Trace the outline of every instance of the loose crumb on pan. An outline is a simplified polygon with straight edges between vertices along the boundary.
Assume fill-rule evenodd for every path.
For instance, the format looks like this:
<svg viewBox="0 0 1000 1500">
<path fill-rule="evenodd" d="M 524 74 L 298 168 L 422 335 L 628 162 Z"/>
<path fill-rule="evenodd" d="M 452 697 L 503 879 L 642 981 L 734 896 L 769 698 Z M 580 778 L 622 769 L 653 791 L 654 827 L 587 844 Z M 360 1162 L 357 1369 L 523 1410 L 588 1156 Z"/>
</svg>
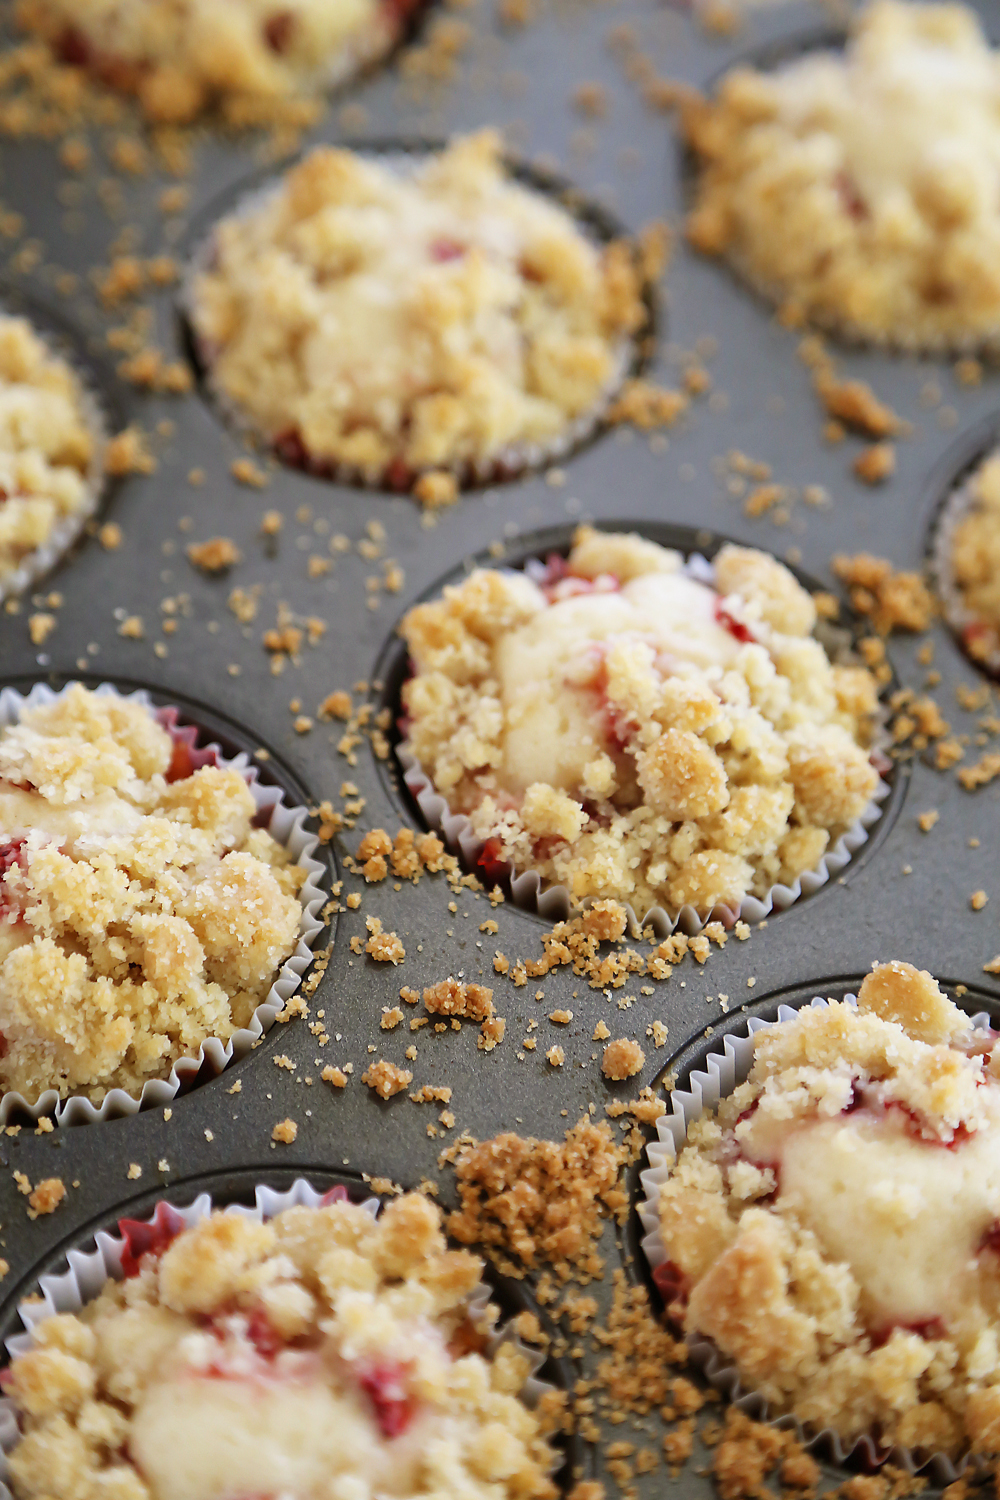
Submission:
<svg viewBox="0 0 1000 1500">
<path fill-rule="evenodd" d="M 542 1265 L 551 1266 L 560 1281 L 600 1276 L 604 1263 L 596 1248 L 605 1214 L 624 1222 L 629 1198 L 618 1177 L 627 1152 L 616 1144 L 607 1125 L 593 1123 L 585 1115 L 559 1143 L 505 1133 L 485 1142 L 460 1144 L 447 1153 L 454 1165 L 461 1208 L 448 1217 L 448 1232 L 462 1244 L 482 1244 L 502 1269 L 517 1276 Z"/>
<path fill-rule="evenodd" d="M 187 556 L 193 565 L 208 574 L 217 574 L 225 571 L 239 562 L 242 556 L 238 547 L 230 538 L 219 536 L 198 544 L 190 544 L 187 549 Z"/>
<path fill-rule="evenodd" d="M 838 554 L 833 557 L 831 565 L 834 573 L 849 588 L 851 605 L 859 613 L 871 619 L 873 627 L 879 635 L 887 635 L 896 630 L 918 632 L 928 629 L 936 614 L 935 601 L 924 579 L 919 573 L 896 570 L 891 562 L 867 553 L 852 555 Z"/>
<path fill-rule="evenodd" d="M 273 1141 L 284 1144 L 291 1144 L 296 1140 L 298 1132 L 298 1124 L 290 1118 L 286 1118 L 275 1124 L 270 1135 Z"/>
<path fill-rule="evenodd" d="M 640 1072 L 645 1062 L 645 1055 L 637 1042 L 627 1038 L 622 1038 L 608 1043 L 604 1050 L 602 1062 L 602 1071 L 607 1078 L 616 1081 L 626 1080 Z"/>
<path fill-rule="evenodd" d="M 414 1079 L 411 1071 L 399 1068 L 386 1059 L 378 1059 L 370 1064 L 362 1076 L 362 1081 L 375 1093 L 385 1100 L 405 1090 Z"/>
</svg>

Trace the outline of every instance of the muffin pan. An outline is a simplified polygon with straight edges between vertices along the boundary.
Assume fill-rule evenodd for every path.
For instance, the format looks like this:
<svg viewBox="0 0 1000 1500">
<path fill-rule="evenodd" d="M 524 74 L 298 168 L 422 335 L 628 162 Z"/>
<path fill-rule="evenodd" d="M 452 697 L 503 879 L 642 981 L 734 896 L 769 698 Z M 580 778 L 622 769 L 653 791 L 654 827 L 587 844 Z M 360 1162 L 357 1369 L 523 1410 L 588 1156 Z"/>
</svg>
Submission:
<svg viewBox="0 0 1000 1500">
<path fill-rule="evenodd" d="M 429 524 L 413 499 L 336 484 L 253 457 L 268 478 L 264 489 L 238 482 L 230 468 L 247 450 L 195 388 L 183 397 L 142 393 L 115 377 L 104 334 L 127 320 L 131 304 L 102 309 L 87 274 L 124 249 L 141 256 L 191 250 L 260 169 L 259 141 L 201 133 L 194 142 L 187 208 L 167 217 L 156 207 L 168 176 L 109 177 L 97 133 L 92 170 L 76 177 L 58 167 L 57 145 L 27 139 L 3 144 L 3 205 L 24 215 L 37 258 L 14 241 L 4 255 L 7 306 L 39 305 L 77 340 L 114 421 L 143 426 L 157 471 L 116 481 L 105 492 L 100 519 L 121 527 L 121 545 L 109 551 L 93 535 L 0 621 L 3 685 L 108 681 L 171 704 L 222 746 L 268 752 L 262 767 L 295 804 L 328 801 L 355 823 L 325 848 L 331 877 L 362 898 L 316 940 L 334 947 L 309 1002 L 331 1038 L 322 1048 L 303 1019 L 274 1027 L 248 1055 L 163 1110 L 47 1134 L 0 1134 L 0 1253 L 11 1267 L 0 1285 L 0 1334 L 18 1332 L 17 1302 L 74 1247 L 115 1216 L 148 1213 L 157 1195 L 187 1204 L 206 1183 L 220 1202 L 256 1181 L 349 1179 L 363 1196 L 365 1174 L 410 1186 L 436 1178 L 443 1203 L 454 1202 L 453 1176 L 437 1157 L 465 1129 L 481 1140 L 505 1129 L 559 1140 L 580 1115 L 697 1065 L 719 1027 L 742 1026 L 749 1013 L 854 989 L 874 959 L 903 958 L 968 991 L 978 1010 L 1000 1006 L 1000 980 L 982 970 L 1000 949 L 995 826 L 1000 780 L 970 793 L 923 755 L 897 763 L 881 817 L 848 865 L 820 889 L 696 965 L 689 956 L 651 996 L 595 991 L 565 967 L 519 989 L 492 971 L 495 949 L 514 959 L 541 957 L 542 917 L 424 875 L 418 883 L 365 885 L 345 864 L 369 828 L 421 827 L 393 767 L 361 736 L 347 757 L 336 750 L 346 725 L 318 718 L 317 706 L 336 689 L 377 710 L 391 702 L 402 668 L 393 628 L 406 609 L 481 556 L 505 563 L 566 540 L 577 521 L 692 534 L 699 548 L 722 536 L 773 552 L 844 598 L 829 566 L 833 554 L 869 551 L 907 569 L 924 565 L 943 495 L 995 432 L 1000 376 L 986 368 L 978 385 L 962 385 L 949 362 L 828 346 L 841 376 L 863 379 L 914 428 L 896 442 L 897 474 L 877 489 L 851 476 L 861 440 L 823 443 L 824 415 L 790 333 L 724 268 L 678 246 L 661 288 L 649 377 L 673 387 L 691 362 L 705 366 L 713 386 L 668 433 L 602 432 L 555 468 L 471 491 Z M 737 36 L 713 39 L 680 10 L 621 0 L 612 8 L 548 8 L 523 29 L 505 24 L 491 5 L 459 12 L 471 35 L 453 78 L 417 99 L 397 61 L 339 95 L 307 142 L 425 142 L 487 124 L 505 127 L 512 156 L 565 180 L 633 232 L 655 219 L 681 220 L 688 167 L 667 118 L 646 106 L 621 61 L 626 27 L 661 75 L 702 86 L 738 57 L 777 55 L 830 25 L 824 6 L 792 2 L 755 13 Z M 916 659 L 923 638 L 891 637 L 888 654 L 899 684 L 930 691 L 974 762 L 997 743 L 978 722 L 997 702 L 966 710 L 955 694 L 989 682 L 938 621 L 932 666 Z M 452 974 L 491 985 L 507 1036 L 490 1054 L 476 1049 L 476 1030 L 379 1029 L 402 984 L 419 988 Z M 452 1085 L 453 1130 L 402 1094 L 383 1102 L 360 1081 L 373 1056 L 413 1069 L 413 1084 Z M 729 460 L 737 452 L 766 463 L 795 499 L 755 520 L 745 513 L 746 485 Z M 645 1068 L 625 1084 L 606 1082 L 592 1035 L 597 1021 L 643 1045 Z M 646 1279 L 635 1210 L 623 1230 L 606 1227 L 607 1277 L 587 1291 L 608 1307 L 613 1269 Z M 150 339 L 170 360 L 189 358 L 174 286 L 154 295 Z M 56 1212 L 30 1220 L 13 1175 L 62 1178 L 69 1191 Z M 244 560 L 213 578 L 190 566 L 185 547 L 220 535 L 233 539 Z M 407 955 L 399 967 L 364 956 L 367 916 L 401 937 Z M 291 624 L 303 637 L 278 673 L 261 637 Z M 607 1426 L 605 1438 L 658 1445 L 663 1428 L 654 1413 L 642 1426 Z M 677 1483 L 685 1500 L 713 1493 L 699 1449 Z M 598 1449 L 579 1444 L 573 1464 L 618 1492 Z M 581 83 L 599 83 L 604 116 L 582 116 L 572 97 Z M 322 1067 L 352 1061 L 355 1073 L 343 1091 L 320 1081 Z M 58 619 L 42 646 L 32 644 L 27 619 L 42 610 Z M 633 1480 L 643 1497 L 664 1492 L 665 1468 Z M 299 1126 L 293 1144 L 272 1141 L 272 1127 L 289 1117 Z M 242 622 L 226 604 L 234 588 L 256 607 Z M 1000 44 L 1000 19 L 978 0 L 986 30 Z M 645 1033 L 654 1018 L 670 1028 L 661 1049 Z M 537 1020 L 537 1051 L 520 1048 L 528 1020 Z M 571 1361 L 574 1377 L 593 1373 L 593 1352 Z M 80 277 L 73 296 L 59 293 L 67 269 Z M 925 835 L 916 818 L 932 808 L 941 816 Z M 566 1053 L 559 1069 L 544 1060 L 553 1042 Z M 568 1026 L 548 1022 L 553 1009 L 573 1010 Z M 635 1204 L 640 1164 L 625 1177 Z M 981 888 L 992 898 L 980 911 L 969 900 Z"/>
</svg>

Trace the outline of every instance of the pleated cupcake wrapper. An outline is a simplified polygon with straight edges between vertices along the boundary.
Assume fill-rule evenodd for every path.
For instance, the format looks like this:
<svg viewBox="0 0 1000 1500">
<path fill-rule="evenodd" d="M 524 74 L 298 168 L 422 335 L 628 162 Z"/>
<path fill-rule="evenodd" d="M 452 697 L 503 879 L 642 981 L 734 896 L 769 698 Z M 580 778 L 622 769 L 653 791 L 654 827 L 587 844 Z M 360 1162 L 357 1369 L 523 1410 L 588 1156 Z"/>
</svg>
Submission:
<svg viewBox="0 0 1000 1500">
<path fill-rule="evenodd" d="M 984 454 L 973 471 L 950 495 L 942 508 L 934 533 L 931 563 L 934 580 L 944 619 L 959 639 L 968 653 L 964 632 L 968 627 L 985 623 L 966 605 L 955 579 L 952 563 L 954 541 L 957 528 L 969 515 L 974 503 L 973 482 L 982 465 L 992 454 Z M 983 658 L 971 657 L 982 670 L 1000 678 L 1000 646 Z"/>
<path fill-rule="evenodd" d="M 802 897 L 811 895 L 847 867 L 856 852 L 867 842 L 870 828 L 877 822 L 890 788 L 880 775 L 873 796 L 860 815 L 824 855 L 816 869 L 804 872 L 790 885 L 776 883 L 761 897 L 746 895 L 737 909 L 719 904 L 704 916 L 689 904 L 672 913 L 660 905 L 652 906 L 640 919 L 630 903 L 623 903 L 628 916 L 630 934 L 637 935 L 649 926 L 659 942 L 679 930 L 690 937 L 699 933 L 711 922 L 719 921 L 729 930 L 740 920 L 755 925 L 774 911 L 784 911 Z M 478 862 L 486 843 L 474 832 L 469 816 L 453 812 L 420 763 L 411 742 L 403 741 L 396 748 L 396 755 L 403 771 L 403 779 L 429 826 L 442 835 L 451 851 L 459 856 L 468 870 L 483 878 Z M 567 921 L 581 906 L 564 885 L 545 885 L 537 871 L 528 870 L 516 875 L 512 862 L 506 863 L 498 878 L 508 880 L 515 905 L 553 922 Z M 696 580 L 714 587 L 714 566 L 698 552 L 687 558 L 682 571 Z M 886 739 L 881 723 L 876 727 L 875 754 Z M 595 898 L 586 898 L 581 907 L 588 909 Z"/>
<path fill-rule="evenodd" d="M 111 423 L 99 395 L 66 348 L 29 318 L 25 318 L 34 333 L 45 345 L 49 353 L 69 366 L 76 385 L 75 396 L 93 444 L 93 451 L 85 479 L 86 496 L 79 512 L 59 519 L 46 541 L 26 554 L 14 572 L 0 578 L 0 600 L 21 594 L 50 571 L 77 540 L 98 508 L 105 482 L 104 459 Z M 12 312 L 11 316 L 24 317 L 20 312 Z M 0 315 L 8 311 L 0 306 Z"/>
<path fill-rule="evenodd" d="M 121 1280 L 125 1242 L 121 1234 L 100 1230 L 93 1236 L 94 1250 L 71 1249 L 66 1256 L 66 1271 L 41 1276 L 33 1293 L 38 1300 L 22 1300 L 17 1309 L 25 1331 L 7 1338 L 4 1345 L 11 1360 L 33 1348 L 35 1329 L 47 1319 L 58 1314 L 75 1313 L 98 1296 L 109 1280 Z M 487 1355 L 492 1359 L 501 1344 L 511 1343 L 527 1361 L 528 1373 L 520 1394 L 524 1403 L 532 1409 L 551 1386 L 536 1375 L 546 1359 L 542 1353 L 523 1344 L 510 1322 L 495 1328 L 487 1313 L 493 1294 L 486 1282 L 480 1282 L 467 1297 L 466 1312 L 473 1325 L 487 1334 Z M 293 1207 L 320 1208 L 324 1195 L 303 1178 L 297 1178 L 290 1188 L 282 1192 L 259 1184 L 255 1189 L 255 1207 L 231 1204 L 224 1211 L 260 1224 Z M 6 1482 L 10 1476 L 8 1456 L 21 1438 L 14 1400 L 4 1396 L 0 1400 L 0 1500 L 15 1500 Z M 171 1207 L 187 1229 L 206 1219 L 213 1210 L 211 1195 L 202 1192 L 186 1207 Z M 358 1205 L 375 1220 L 381 1208 L 380 1199 L 371 1197 Z M 143 1222 L 152 1224 L 165 1199 Z"/>
<path fill-rule="evenodd" d="M 686 1090 L 675 1088 L 669 1094 L 669 1112 L 656 1121 L 657 1140 L 649 1142 L 645 1152 L 650 1165 L 639 1177 L 644 1196 L 635 1206 L 646 1234 L 640 1243 L 648 1263 L 654 1270 L 668 1259 L 659 1219 L 660 1188 L 669 1178 L 672 1165 L 685 1143 L 690 1127 L 707 1114 L 713 1113 L 722 1099 L 732 1094 L 750 1073 L 754 1058 L 753 1037 L 757 1032 L 796 1018 L 798 1009 L 781 1004 L 774 1022 L 750 1016 L 745 1034 L 722 1036 L 720 1046 L 707 1055 L 704 1068 L 692 1070 Z M 981 1466 L 976 1456 L 966 1455 L 957 1463 L 940 1451 L 918 1461 L 911 1449 L 899 1446 L 882 1447 L 868 1434 L 847 1445 L 832 1428 L 809 1432 L 796 1417 L 786 1414 L 770 1421 L 778 1429 L 791 1430 L 811 1453 L 839 1465 L 851 1464 L 873 1470 L 888 1462 L 911 1473 L 924 1472 L 936 1485 L 946 1485 Z M 760 1393 L 743 1389 L 738 1368 L 713 1342 L 695 1333 L 688 1336 L 689 1359 L 735 1407 L 758 1421 L 768 1422 L 769 1404 Z M 984 1011 L 969 1018 L 970 1029 L 988 1028 L 992 1022 Z M 815 996 L 809 1007 L 825 1009 L 830 1002 Z M 845 995 L 847 1004 L 856 1005 L 856 996 Z"/>
<path fill-rule="evenodd" d="M 560 432 L 544 442 L 512 444 L 490 457 L 429 464 L 413 470 L 408 489 L 425 471 L 453 473 L 461 488 L 505 482 L 565 458 L 596 431 L 608 412 L 636 360 L 637 341 L 642 335 L 642 328 L 634 335 L 621 337 L 613 346 L 614 368 L 592 408 L 567 422 Z M 208 392 L 227 425 L 257 445 L 262 444 L 291 467 L 341 485 L 377 490 L 398 489 L 392 482 L 393 459 L 378 472 L 323 458 L 299 464 L 282 455 L 280 442 L 259 428 L 251 415 L 230 398 L 214 375 L 215 351 L 196 333 L 194 287 L 197 276 L 214 268 L 216 239 L 214 229 L 192 252 L 179 295 L 179 306 L 189 329 Z M 434 152 L 429 149 L 379 151 L 378 146 L 363 145 L 344 148 L 377 161 L 400 175 L 412 175 Z M 284 175 L 248 192 L 224 215 L 225 219 L 250 217 L 281 191 Z M 602 244 L 583 222 L 542 188 L 513 178 L 516 184 L 549 199 L 569 215 L 580 232 L 593 243 Z"/>
<path fill-rule="evenodd" d="M 296 947 L 279 971 L 264 1001 L 256 1008 L 249 1026 L 235 1032 L 226 1044 L 218 1038 L 207 1038 L 195 1054 L 175 1060 L 167 1078 L 146 1080 L 138 1097 L 122 1088 L 112 1088 L 98 1106 L 80 1094 L 61 1098 L 56 1088 L 47 1090 L 31 1105 L 16 1091 L 0 1095 L 0 1128 L 14 1115 L 27 1115 L 34 1120 L 52 1114 L 59 1125 L 78 1125 L 136 1114 L 141 1110 L 164 1106 L 192 1086 L 205 1066 L 218 1075 L 233 1061 L 244 1057 L 258 1040 L 269 1031 L 281 1009 L 297 988 L 313 957 L 312 946 L 324 925 L 319 914 L 327 898 L 323 888 L 326 867 L 314 857 L 318 839 L 304 826 L 309 815 L 305 808 L 285 806 L 282 788 L 262 785 L 245 751 L 229 760 L 214 743 L 195 749 L 200 732 L 194 726 L 174 727 L 177 710 L 159 710 L 159 719 L 173 736 L 192 748 L 194 764 L 214 764 L 237 771 L 244 778 L 256 804 L 259 822 L 307 873 L 298 897 L 303 909 Z M 26 697 L 9 687 L 0 691 L 0 731 L 18 721 L 24 708 L 56 702 L 72 684 L 57 693 L 41 682 Z M 120 696 L 152 708 L 148 694 L 143 690 L 121 696 L 112 684 L 103 683 L 95 690 L 99 695 Z"/>
</svg>

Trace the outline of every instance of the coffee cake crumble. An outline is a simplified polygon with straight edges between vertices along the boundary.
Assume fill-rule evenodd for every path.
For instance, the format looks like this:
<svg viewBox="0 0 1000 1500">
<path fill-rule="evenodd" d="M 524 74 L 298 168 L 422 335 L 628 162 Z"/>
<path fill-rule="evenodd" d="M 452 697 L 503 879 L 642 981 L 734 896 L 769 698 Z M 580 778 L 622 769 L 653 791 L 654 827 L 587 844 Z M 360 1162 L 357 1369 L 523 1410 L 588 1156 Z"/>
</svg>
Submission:
<svg viewBox="0 0 1000 1500">
<path fill-rule="evenodd" d="M 879 783 L 866 746 L 877 701 L 874 678 L 862 667 L 833 665 L 811 633 L 817 617 L 813 601 L 785 567 L 764 553 L 727 544 L 715 557 L 712 585 L 684 571 L 680 555 L 644 539 L 580 527 L 567 560 L 557 555 L 520 573 L 479 569 L 435 601 L 412 608 L 400 627 L 415 667 L 402 692 L 407 745 L 453 812 L 465 814 L 484 847 L 477 866 L 487 873 L 531 869 L 578 900 L 593 895 L 631 902 L 640 916 L 658 903 L 675 913 L 688 903 L 705 916 L 717 905 L 737 910 L 746 895 L 764 896 L 777 881 L 792 886 L 865 811 Z"/>
<path fill-rule="evenodd" d="M 295 943 L 302 910 L 296 895 L 304 873 L 265 830 L 255 827 L 256 804 L 242 775 L 209 763 L 195 770 L 188 745 L 173 739 L 148 706 L 113 694 L 96 694 L 76 684 L 54 701 L 23 710 L 18 722 L 0 731 L 0 1028 L 5 1044 L 0 1064 L 1 1085 L 33 1101 L 47 1089 L 100 1101 L 112 1087 L 138 1091 L 147 1079 L 165 1077 L 181 1056 L 195 1054 L 208 1036 L 225 1042 L 251 1019 Z"/>
<path fill-rule="evenodd" d="M 708 1336 L 738 1369 L 745 1385 L 764 1394 L 775 1412 L 791 1412 L 810 1428 L 833 1428 L 846 1443 L 874 1430 L 879 1441 L 929 1453 L 996 1449 L 1000 1404 L 996 1310 L 1000 1268 L 994 1243 L 1000 1199 L 996 1146 L 1000 1117 L 996 1032 L 976 1030 L 927 973 L 897 961 L 877 966 L 861 985 L 856 1009 L 844 1001 L 810 1008 L 754 1034 L 750 1077 L 688 1130 L 687 1139 L 659 1191 L 659 1224 L 667 1259 L 654 1273 L 673 1317 L 689 1335 Z"/>
</svg>

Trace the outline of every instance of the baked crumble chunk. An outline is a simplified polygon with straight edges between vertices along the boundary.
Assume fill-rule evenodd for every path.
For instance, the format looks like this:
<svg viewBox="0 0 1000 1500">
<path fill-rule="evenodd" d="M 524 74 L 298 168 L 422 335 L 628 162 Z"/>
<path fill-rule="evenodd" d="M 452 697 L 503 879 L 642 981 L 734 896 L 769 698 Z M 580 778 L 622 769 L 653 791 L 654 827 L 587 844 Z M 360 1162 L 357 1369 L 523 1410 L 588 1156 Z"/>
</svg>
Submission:
<svg viewBox="0 0 1000 1500">
<path fill-rule="evenodd" d="M 49 542 L 57 528 L 90 512 L 94 498 L 92 471 L 95 459 L 95 439 L 84 413 L 82 392 L 78 380 L 66 361 L 52 352 L 25 319 L 0 315 L 0 593 L 29 557 Z"/>
<path fill-rule="evenodd" d="M 900 961 L 877 966 L 860 987 L 857 1009 L 844 1002 L 808 1009 L 755 1035 L 753 1068 L 743 1084 L 691 1128 L 660 1195 L 659 1217 L 668 1260 L 654 1272 L 674 1318 L 690 1333 L 706 1334 L 738 1366 L 744 1385 L 764 1393 L 776 1413 L 790 1411 L 811 1428 L 833 1427 L 847 1442 L 865 1433 L 927 1453 L 997 1449 L 1000 1430 L 1000 1052 L 996 1031 L 973 1031 L 968 1017 L 944 995 L 930 975 Z"/>
<path fill-rule="evenodd" d="M 159 123 L 186 123 L 213 106 L 237 124 L 250 123 L 269 103 L 291 102 L 318 92 L 387 50 L 399 34 L 408 0 L 19 0 L 16 13 L 22 27 L 43 37 L 61 61 L 85 68 L 113 89 L 136 96 L 147 117 Z"/>
<path fill-rule="evenodd" d="M 845 52 L 816 51 L 769 72 L 739 66 L 725 77 L 714 100 L 695 99 L 684 107 L 685 135 L 702 163 L 695 205 L 688 222 L 689 237 L 700 250 L 729 258 L 759 289 L 782 304 L 788 315 L 874 342 L 930 350 L 994 343 L 1000 339 L 1000 64 L 971 9 L 959 4 L 921 4 L 876 0 L 857 15 Z"/>
<path fill-rule="evenodd" d="M 174 741 L 149 708 L 118 696 L 93 693 L 77 684 L 50 704 L 24 709 L 19 722 L 0 731 L 0 1084 L 33 1102 L 47 1088 L 100 1101 L 113 1086 L 137 1092 L 147 1079 L 167 1076 L 177 1058 L 196 1053 L 206 1037 L 228 1040 L 236 1029 L 246 1027 L 296 943 L 302 909 L 296 895 L 305 875 L 267 831 L 254 827 L 256 802 L 239 772 L 209 764 L 194 770 L 188 746 Z"/>
<path fill-rule="evenodd" d="M 415 671 L 403 688 L 403 728 L 421 765 L 454 812 L 466 813 L 485 846 L 481 861 L 488 875 L 506 861 L 566 886 L 575 900 L 594 895 L 633 903 L 640 918 L 651 906 L 737 909 L 747 893 L 759 895 L 816 867 L 827 849 L 861 814 L 879 781 L 865 745 L 876 698 L 874 680 L 864 669 L 833 665 L 811 632 L 816 618 L 813 600 L 785 567 L 763 552 L 726 545 L 714 559 L 715 586 L 689 575 L 679 554 L 635 535 L 602 533 L 584 525 L 576 531 L 568 560 L 556 555 L 521 572 L 477 570 L 438 600 L 412 608 L 401 625 Z"/>
<path fill-rule="evenodd" d="M 971 502 L 967 512 L 955 527 L 949 559 L 945 560 L 964 607 L 976 618 L 963 626 L 962 636 L 969 653 L 981 662 L 996 659 L 1000 649 L 1000 454 L 992 454 L 969 480 Z"/>
<path fill-rule="evenodd" d="M 317 1208 L 292 1207 L 263 1224 L 219 1211 L 186 1230 L 177 1212 L 161 1203 L 152 1224 L 125 1223 L 124 1281 L 110 1283 L 79 1313 L 53 1316 L 35 1327 L 32 1349 L 14 1358 L 3 1384 L 19 1409 L 23 1438 L 9 1458 L 16 1500 L 90 1500 L 99 1493 L 120 1500 L 223 1500 L 274 1495 L 286 1500 L 370 1500 L 374 1497 L 461 1496 L 466 1500 L 548 1500 L 559 1493 L 549 1477 L 555 1457 L 545 1435 L 561 1423 L 561 1401 L 553 1391 L 532 1412 L 518 1397 L 529 1372 L 527 1356 L 507 1341 L 485 1353 L 498 1310 L 491 1306 L 474 1321 L 467 1299 L 480 1280 L 483 1262 L 468 1252 L 446 1250 L 438 1209 L 416 1193 L 390 1201 L 376 1222 L 339 1188 Z"/>
<path fill-rule="evenodd" d="M 329 147 L 317 148 L 286 175 L 276 190 L 217 226 L 209 266 L 194 277 L 190 316 L 216 390 L 291 462 L 326 474 L 343 467 L 406 489 L 421 470 L 494 464 L 534 446 L 550 447 L 598 409 L 624 372 L 626 337 L 643 319 L 639 280 L 628 245 L 594 245 L 555 202 L 512 181 L 503 167 L 498 134 L 488 131 L 454 140 L 446 151 L 423 158 L 376 159 Z"/>
</svg>

